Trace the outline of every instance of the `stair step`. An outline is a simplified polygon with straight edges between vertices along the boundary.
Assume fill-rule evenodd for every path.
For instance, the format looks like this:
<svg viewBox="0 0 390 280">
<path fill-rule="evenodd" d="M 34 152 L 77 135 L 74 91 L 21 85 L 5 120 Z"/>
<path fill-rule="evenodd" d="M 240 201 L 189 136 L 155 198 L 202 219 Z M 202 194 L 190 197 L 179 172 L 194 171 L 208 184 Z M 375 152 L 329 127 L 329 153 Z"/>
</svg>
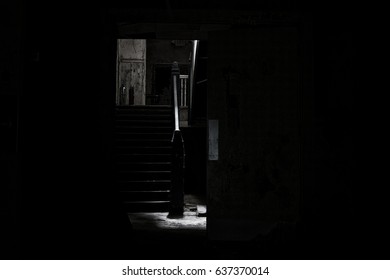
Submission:
<svg viewBox="0 0 390 280">
<path fill-rule="evenodd" d="M 162 119 L 145 119 L 147 120 L 141 119 L 135 119 L 137 120 L 131 119 L 117 119 L 116 122 L 116 124 L 120 125 L 125 124 L 127 125 L 138 124 L 146 125 L 165 124 L 169 125 L 173 123 L 173 121 L 172 120 Z"/>
<path fill-rule="evenodd" d="M 124 201 L 123 204 L 126 211 L 130 213 L 139 212 L 168 212 L 170 207 L 170 202 L 168 201 Z"/>
<path fill-rule="evenodd" d="M 127 145 L 128 146 L 171 146 L 171 139 L 117 139 L 115 140 L 116 144 L 116 145 L 121 146 Z"/>
<path fill-rule="evenodd" d="M 163 190 L 170 190 L 171 186 L 171 180 L 121 180 L 117 182 L 117 184 L 118 188 L 122 191 L 135 191 L 140 190 L 144 191 Z"/>
<path fill-rule="evenodd" d="M 170 105 L 140 105 L 122 106 L 120 105 L 115 107 L 117 108 L 115 109 L 120 110 L 150 110 L 154 111 L 158 109 L 167 110 L 172 109 L 172 106 Z"/>
<path fill-rule="evenodd" d="M 120 178 L 125 179 L 125 178 L 135 180 L 170 180 L 171 178 L 171 173 L 170 169 L 165 171 L 117 171 L 117 178 L 122 179 Z"/>
<path fill-rule="evenodd" d="M 116 115 L 116 119 L 119 120 L 153 120 L 157 121 L 158 120 L 162 120 L 173 121 L 172 116 L 170 113 L 164 114 L 148 114 L 142 113 L 142 114 L 131 112 L 124 112 L 122 113 L 117 113 Z"/>
<path fill-rule="evenodd" d="M 116 133 L 123 133 L 121 132 L 133 133 L 173 133 L 173 127 L 169 126 L 138 126 L 132 126 L 120 125 L 116 125 L 115 128 Z"/>
<path fill-rule="evenodd" d="M 122 201 L 169 201 L 170 190 L 159 190 L 157 191 L 121 191 L 120 194 Z"/>
<path fill-rule="evenodd" d="M 171 162 L 118 162 L 114 165 L 116 166 L 116 170 L 122 171 L 127 170 L 140 171 L 145 170 L 143 171 L 152 170 L 156 170 L 167 171 L 171 170 L 172 166 Z"/>
<path fill-rule="evenodd" d="M 116 157 L 116 162 L 118 163 L 131 162 L 139 162 L 141 161 L 146 162 L 144 161 L 151 162 L 158 162 L 171 161 L 172 159 L 172 155 L 171 153 L 161 154 L 155 154 L 151 153 L 147 154 L 143 153 L 144 154 L 138 153 L 124 153 L 122 154 L 117 154 Z"/>
<path fill-rule="evenodd" d="M 172 119 L 173 113 L 173 112 L 171 108 L 167 109 L 161 108 L 159 108 L 157 109 L 152 110 L 148 109 L 117 109 L 115 113 L 116 116 L 120 116 L 135 115 L 133 116 L 139 115 L 143 115 L 154 116 L 158 115 L 171 116 Z"/>
<path fill-rule="evenodd" d="M 143 140 L 147 139 L 166 140 L 166 139 L 171 140 L 173 132 L 173 129 L 172 132 L 166 133 L 153 133 L 155 132 L 147 133 L 141 133 L 123 132 L 119 132 L 115 134 L 115 138 L 119 140 L 120 139 L 133 139 L 131 140 L 139 139 L 143 139 Z"/>
<path fill-rule="evenodd" d="M 136 147 L 136 146 L 131 147 L 127 146 L 119 146 L 115 148 L 116 153 L 127 154 L 170 154 L 172 151 L 172 147 L 173 146 L 170 145 L 166 146 L 151 146 L 147 147 L 143 146 Z"/>
</svg>

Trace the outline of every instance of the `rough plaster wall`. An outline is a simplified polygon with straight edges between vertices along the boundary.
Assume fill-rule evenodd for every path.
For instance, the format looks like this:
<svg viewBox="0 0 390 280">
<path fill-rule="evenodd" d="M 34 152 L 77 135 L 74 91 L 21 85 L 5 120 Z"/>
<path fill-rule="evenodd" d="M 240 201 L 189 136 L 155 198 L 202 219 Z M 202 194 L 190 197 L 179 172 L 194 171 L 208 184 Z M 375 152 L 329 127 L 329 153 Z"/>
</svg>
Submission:
<svg viewBox="0 0 390 280">
<path fill-rule="evenodd" d="M 118 61 L 119 65 L 118 70 L 119 74 L 118 79 L 119 77 L 117 89 L 119 89 L 123 83 L 126 87 L 127 93 L 132 86 L 134 89 L 134 105 L 145 105 L 145 71 L 146 49 L 146 40 L 128 39 L 119 39 L 118 42 Z"/>
<path fill-rule="evenodd" d="M 145 59 L 146 53 L 146 41 L 144 40 L 130 39 L 121 39 L 120 41 L 119 39 L 120 58 L 138 60 L 136 59 L 141 60 Z"/>
<path fill-rule="evenodd" d="M 219 119 L 219 161 L 208 161 L 208 202 L 209 216 L 208 225 L 210 236 L 220 238 L 226 235 L 226 231 L 237 230 L 237 234 L 242 237 L 249 233 L 250 229 L 244 229 L 244 221 L 250 221 L 250 227 L 258 227 L 254 221 L 268 225 L 280 221 L 294 222 L 297 218 L 298 207 L 299 179 L 298 88 L 297 31 L 293 28 L 266 28 L 257 30 L 241 30 L 209 34 L 209 64 L 208 119 Z M 241 223 L 241 229 L 229 223 Z"/>
<path fill-rule="evenodd" d="M 184 47 L 178 47 L 172 44 L 172 40 L 163 40 L 147 39 L 147 53 L 148 53 L 146 61 L 146 94 L 153 94 L 153 87 L 152 89 L 154 65 L 157 64 L 172 64 L 175 60 L 180 64 L 186 64 L 190 63 L 189 59 L 192 48 L 192 44 L 188 41 Z"/>
</svg>

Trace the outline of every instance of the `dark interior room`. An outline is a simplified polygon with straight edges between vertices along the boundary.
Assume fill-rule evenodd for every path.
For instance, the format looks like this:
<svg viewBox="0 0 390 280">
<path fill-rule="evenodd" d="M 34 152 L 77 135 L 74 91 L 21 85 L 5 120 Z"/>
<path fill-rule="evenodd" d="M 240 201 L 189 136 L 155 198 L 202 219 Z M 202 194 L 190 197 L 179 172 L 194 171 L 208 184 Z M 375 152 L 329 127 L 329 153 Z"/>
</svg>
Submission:
<svg viewBox="0 0 390 280">
<path fill-rule="evenodd" d="M 0 3 L 0 171 L 1 259 L 388 259 L 389 245 L 386 222 L 387 213 L 382 176 L 387 173 L 379 162 L 384 157 L 377 132 L 385 130 L 376 114 L 380 102 L 373 97 L 378 87 L 376 40 L 372 25 L 374 16 L 362 5 L 328 1 L 322 5 L 289 0 L 216 2 L 208 1 L 130 1 L 124 4 L 111 2 L 82 6 L 75 2 L 54 3 L 35 1 L 14 0 Z"/>
</svg>

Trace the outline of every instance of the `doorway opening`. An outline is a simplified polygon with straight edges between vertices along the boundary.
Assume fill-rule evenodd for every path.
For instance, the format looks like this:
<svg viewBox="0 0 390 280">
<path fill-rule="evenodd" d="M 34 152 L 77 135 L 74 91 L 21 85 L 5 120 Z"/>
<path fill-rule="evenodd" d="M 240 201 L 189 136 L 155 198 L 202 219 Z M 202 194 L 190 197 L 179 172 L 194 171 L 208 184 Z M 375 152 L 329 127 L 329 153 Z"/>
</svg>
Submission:
<svg viewBox="0 0 390 280">
<path fill-rule="evenodd" d="M 117 71 L 115 147 L 116 157 L 115 165 L 117 186 L 120 191 L 122 202 L 128 214 L 134 230 L 143 240 L 149 236 L 153 239 L 167 239 L 182 234 L 190 238 L 205 238 L 207 219 L 206 193 L 207 135 L 206 131 L 207 57 L 207 42 L 191 40 L 131 39 L 117 39 Z M 178 98 L 180 129 L 184 143 L 184 195 L 183 216 L 179 218 L 168 218 L 172 175 L 172 136 L 175 130 L 173 125 L 172 64 L 176 61 L 179 67 Z"/>
<path fill-rule="evenodd" d="M 170 90 L 172 69 L 171 71 L 172 64 L 165 64 L 157 63 L 151 66 L 153 67 L 152 72 L 153 77 L 152 78 L 151 93 L 146 95 L 146 105 L 171 105 L 172 103 Z M 182 64 L 178 64 L 180 71 L 180 77 L 179 75 L 180 83 L 180 106 L 182 110 L 188 107 L 188 103 L 189 87 L 189 65 L 181 63 Z"/>
</svg>

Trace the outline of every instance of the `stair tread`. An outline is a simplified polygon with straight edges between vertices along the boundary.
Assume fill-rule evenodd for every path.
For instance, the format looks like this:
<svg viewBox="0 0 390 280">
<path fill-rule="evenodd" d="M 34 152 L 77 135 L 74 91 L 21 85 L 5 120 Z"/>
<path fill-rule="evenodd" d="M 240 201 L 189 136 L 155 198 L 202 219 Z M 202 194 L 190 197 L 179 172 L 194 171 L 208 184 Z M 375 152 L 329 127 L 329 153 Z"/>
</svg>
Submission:
<svg viewBox="0 0 390 280">
<path fill-rule="evenodd" d="M 145 141 L 162 142 L 171 142 L 171 139 L 144 139 L 140 138 L 142 139 L 115 139 L 116 142 L 134 142 Z"/>
<path fill-rule="evenodd" d="M 148 129 L 162 129 L 160 128 L 168 129 L 172 129 L 172 127 L 170 126 L 129 126 L 119 125 L 114 126 L 117 128 L 127 128 L 131 127 L 133 129 L 145 128 Z"/>
<path fill-rule="evenodd" d="M 119 192 L 124 193 L 136 193 L 140 192 L 147 193 L 168 193 L 171 191 L 169 190 L 122 190 Z"/>
<path fill-rule="evenodd" d="M 131 194 L 164 194 L 169 195 L 170 193 L 170 188 L 165 188 L 167 189 L 154 189 L 148 190 L 138 189 L 130 190 L 132 189 L 126 190 L 128 189 L 120 190 L 120 194 L 122 195 Z M 160 191 L 162 192 L 151 193 L 149 193 L 153 191 Z"/>
<path fill-rule="evenodd" d="M 145 133 L 154 132 L 169 133 L 173 133 L 174 130 L 173 127 L 163 126 L 156 127 L 154 126 L 133 126 L 127 125 L 129 126 L 124 125 L 120 126 L 116 126 L 115 129 L 116 133 L 121 132 L 134 132 Z"/>
<path fill-rule="evenodd" d="M 140 191 L 159 190 L 170 190 L 171 188 L 171 182 L 150 183 L 137 183 L 133 181 L 131 182 L 126 181 L 124 182 L 122 181 L 121 183 L 129 183 L 129 184 L 120 188 L 120 191 L 135 191 L 142 190 Z"/>
<path fill-rule="evenodd" d="M 166 203 L 170 203 L 170 201 L 168 200 L 141 200 L 139 201 L 125 201 L 122 203 L 131 204 L 141 203 L 144 204 L 153 204 Z"/>
<path fill-rule="evenodd" d="M 158 154 L 154 153 L 157 151 L 150 151 L 149 153 L 146 151 L 129 151 L 129 149 L 121 149 L 123 150 L 127 153 L 119 153 L 119 150 L 116 155 L 119 157 L 123 156 L 128 158 L 135 157 L 135 158 L 138 157 L 138 158 L 144 156 L 152 156 L 158 157 L 156 156 L 162 157 L 166 156 L 164 157 L 172 156 L 172 154 L 164 153 L 165 154 Z M 166 151 L 167 149 L 163 149 L 164 151 L 165 153 Z M 148 158 L 148 161 L 155 161 L 153 160 L 149 160 Z"/>
<path fill-rule="evenodd" d="M 173 162 L 167 161 L 161 162 L 157 161 L 155 162 L 150 161 L 146 162 L 121 162 L 117 164 L 128 164 L 135 165 L 133 164 L 148 165 L 157 165 L 155 164 L 164 165 L 169 165 Z"/>
<path fill-rule="evenodd" d="M 129 119 L 124 120 L 122 119 L 118 119 L 120 120 L 116 120 L 116 122 L 121 122 L 119 123 L 126 122 L 135 122 L 140 123 L 138 122 L 151 123 L 173 123 L 173 121 L 171 120 L 160 120 L 162 119 L 152 120 L 148 119 L 146 120 L 140 119 L 142 120 L 136 119 L 138 120 L 133 119 L 127 120 Z"/>
<path fill-rule="evenodd" d="M 171 155 L 171 153 L 167 153 L 173 148 L 171 146 L 163 147 L 147 147 L 143 148 L 133 147 L 135 146 L 129 147 L 125 146 L 123 147 L 117 147 L 116 150 L 116 154 L 118 155 L 131 154 L 140 154 L 144 155 L 148 154 L 161 155 Z"/>
<path fill-rule="evenodd" d="M 173 154 L 169 153 L 150 153 L 146 155 L 149 155 L 149 156 L 151 155 L 154 156 L 152 155 L 157 156 L 170 156 Z M 132 153 L 122 153 L 119 155 L 137 155 L 141 156 L 145 155 L 144 153 L 139 153 L 136 152 Z"/>
<path fill-rule="evenodd" d="M 172 108 L 172 106 L 170 105 L 136 105 L 124 106 L 126 105 L 120 106 L 122 105 L 117 105 L 116 108 L 121 109 L 123 108 L 128 109 L 132 109 L 143 108 L 147 109 L 164 108 Z"/>
<path fill-rule="evenodd" d="M 157 180 L 150 180 L 144 179 L 146 180 L 120 180 L 119 182 L 125 183 L 124 182 L 132 183 L 136 184 L 134 183 L 169 183 L 172 181 L 170 180 L 163 180 L 165 179 Z"/>
<path fill-rule="evenodd" d="M 155 132 L 116 132 L 116 134 L 125 135 L 170 135 L 173 133 Z"/>
<path fill-rule="evenodd" d="M 127 116 L 132 117 L 130 116 L 145 117 L 153 117 L 157 118 L 162 117 L 167 117 L 171 118 L 171 116 L 170 112 L 165 114 L 163 114 L 160 112 L 153 114 L 147 114 L 144 112 L 137 112 L 131 111 L 128 111 L 124 112 L 117 112 L 116 116 L 117 115 L 119 117 Z"/>
<path fill-rule="evenodd" d="M 130 170 L 128 171 L 120 171 L 118 172 L 135 173 L 171 173 L 170 169 L 169 171 L 165 170 L 142 170 L 138 171 Z"/>
<path fill-rule="evenodd" d="M 145 147 L 172 147 L 172 143 L 170 139 L 160 140 L 149 140 L 145 139 L 135 140 L 125 140 L 121 139 L 121 140 L 115 140 L 117 147 L 136 147 L 140 148 Z"/>
<path fill-rule="evenodd" d="M 125 148 L 142 149 L 149 149 L 162 148 L 166 149 L 167 148 L 172 148 L 172 145 L 168 145 L 166 146 L 117 146 L 117 148 Z"/>
</svg>

